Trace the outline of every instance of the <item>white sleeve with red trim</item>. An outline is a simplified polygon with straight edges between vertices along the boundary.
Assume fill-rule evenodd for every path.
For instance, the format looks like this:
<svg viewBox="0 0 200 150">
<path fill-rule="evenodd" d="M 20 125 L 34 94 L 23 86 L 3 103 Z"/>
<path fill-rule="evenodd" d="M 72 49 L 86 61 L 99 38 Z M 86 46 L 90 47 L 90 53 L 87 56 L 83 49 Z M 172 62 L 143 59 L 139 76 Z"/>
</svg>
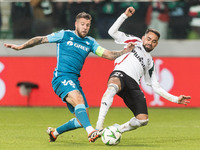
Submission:
<svg viewBox="0 0 200 150">
<path fill-rule="evenodd" d="M 124 12 L 123 15 L 122 13 L 110 28 L 108 32 L 110 36 L 114 39 L 117 44 L 126 44 L 130 42 L 142 42 L 140 38 L 137 37 L 132 35 L 126 34 L 123 32 L 119 31 L 119 29 L 123 22 L 128 18 L 125 14 Z"/>
<path fill-rule="evenodd" d="M 128 18 L 125 14 L 126 13 L 124 13 L 119 16 L 121 17 L 118 17 L 118 18 L 110 28 L 108 31 L 108 33 L 114 40 L 115 38 L 115 42 L 119 44 L 125 44 L 124 41 L 127 40 L 127 35 L 124 33 L 120 31 L 118 31 L 123 22 Z"/>
<path fill-rule="evenodd" d="M 162 88 L 161 88 L 159 83 L 157 79 L 155 69 L 152 73 L 151 78 L 151 85 L 153 89 L 155 92 L 156 93 L 166 99 L 172 102 L 177 103 L 178 103 L 178 97 L 171 94 L 166 91 Z"/>
</svg>

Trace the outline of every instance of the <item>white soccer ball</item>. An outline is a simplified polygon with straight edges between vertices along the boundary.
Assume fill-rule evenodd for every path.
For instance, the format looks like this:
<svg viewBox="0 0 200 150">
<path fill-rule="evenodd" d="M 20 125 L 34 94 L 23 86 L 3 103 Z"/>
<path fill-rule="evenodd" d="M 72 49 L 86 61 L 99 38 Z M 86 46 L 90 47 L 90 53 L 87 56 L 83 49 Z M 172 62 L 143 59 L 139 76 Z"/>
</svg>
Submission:
<svg viewBox="0 0 200 150">
<path fill-rule="evenodd" d="M 120 144 L 120 142 L 122 135 L 117 127 L 113 126 L 110 126 L 106 128 L 103 130 L 103 133 L 101 137 L 102 140 L 105 145 L 117 145 L 119 142 Z"/>
</svg>

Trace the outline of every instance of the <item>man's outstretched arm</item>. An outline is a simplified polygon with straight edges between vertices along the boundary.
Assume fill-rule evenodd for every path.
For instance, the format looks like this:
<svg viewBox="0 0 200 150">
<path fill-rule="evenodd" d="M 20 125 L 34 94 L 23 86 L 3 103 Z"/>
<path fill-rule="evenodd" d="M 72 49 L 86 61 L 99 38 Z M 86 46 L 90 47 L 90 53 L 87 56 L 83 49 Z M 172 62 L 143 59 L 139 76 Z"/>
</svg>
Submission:
<svg viewBox="0 0 200 150">
<path fill-rule="evenodd" d="M 132 16 L 135 12 L 135 9 L 132 7 L 128 7 L 125 12 L 118 17 L 118 18 L 110 28 L 108 31 L 108 34 L 114 39 L 115 39 L 116 42 L 120 43 L 124 41 L 125 40 L 122 40 L 127 38 L 127 35 L 123 32 L 119 31 L 119 29 L 120 27 L 127 18 Z"/>
<path fill-rule="evenodd" d="M 153 90 L 159 95 L 168 100 L 175 103 L 182 104 L 186 105 L 190 103 L 189 99 L 191 99 L 191 96 L 179 95 L 181 96 L 175 96 L 169 93 L 162 88 L 161 87 L 158 81 L 157 81 L 155 70 L 154 71 L 152 75 L 151 80 L 153 82 L 151 82 Z"/>
<path fill-rule="evenodd" d="M 5 43 L 4 44 L 5 47 L 13 49 L 18 51 L 19 50 L 20 50 L 32 47 L 40 44 L 47 43 L 49 42 L 47 38 L 47 36 L 38 36 L 36 37 L 35 37 L 29 40 L 23 44 L 22 45 L 18 45 Z"/>
<path fill-rule="evenodd" d="M 130 52 L 134 49 L 135 45 L 135 43 L 131 42 L 129 44 L 128 42 L 127 48 L 124 49 L 120 51 L 113 51 L 107 50 L 105 49 L 102 55 L 103 58 L 111 60 L 114 60 L 120 56 L 126 53 Z"/>
</svg>

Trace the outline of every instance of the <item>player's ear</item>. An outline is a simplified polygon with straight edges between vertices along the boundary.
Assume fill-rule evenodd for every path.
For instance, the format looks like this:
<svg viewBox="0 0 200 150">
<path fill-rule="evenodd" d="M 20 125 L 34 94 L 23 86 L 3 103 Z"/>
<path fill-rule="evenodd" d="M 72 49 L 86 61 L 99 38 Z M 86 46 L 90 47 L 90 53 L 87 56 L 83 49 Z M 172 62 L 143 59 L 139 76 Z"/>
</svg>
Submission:
<svg viewBox="0 0 200 150">
<path fill-rule="evenodd" d="M 75 21 L 75 27 L 77 27 L 77 21 Z"/>
<path fill-rule="evenodd" d="M 142 41 L 144 41 L 145 40 L 145 36 L 142 36 Z"/>
<path fill-rule="evenodd" d="M 158 45 L 158 41 L 157 40 L 155 47 Z"/>
</svg>

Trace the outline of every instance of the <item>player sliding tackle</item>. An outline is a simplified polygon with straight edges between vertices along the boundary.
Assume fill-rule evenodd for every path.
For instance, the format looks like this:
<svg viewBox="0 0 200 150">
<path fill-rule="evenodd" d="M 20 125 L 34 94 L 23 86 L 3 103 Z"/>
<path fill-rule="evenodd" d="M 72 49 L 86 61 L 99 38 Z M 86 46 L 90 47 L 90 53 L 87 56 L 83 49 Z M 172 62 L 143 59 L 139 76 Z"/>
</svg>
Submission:
<svg viewBox="0 0 200 150">
<path fill-rule="evenodd" d="M 92 126 L 89 119 L 88 110 L 88 104 L 79 82 L 80 72 L 81 71 L 86 58 L 90 52 L 92 52 L 97 55 L 106 59 L 113 60 L 122 55 L 133 50 L 134 46 L 134 43 L 129 43 L 126 49 L 119 51 L 111 51 L 107 50 L 99 45 L 96 40 L 91 37 L 87 36 L 90 28 L 91 22 L 91 15 L 87 13 L 83 12 L 76 15 L 75 29 L 74 31 L 70 30 L 62 30 L 58 32 L 50 34 L 46 36 L 41 36 L 35 37 L 29 40 L 22 45 L 8 44 L 4 44 L 6 48 L 11 48 L 15 50 L 20 50 L 31 47 L 41 44 L 46 43 L 57 43 L 57 67 L 55 68 L 54 75 L 52 82 L 52 86 L 56 94 L 61 98 L 63 102 L 67 104 L 68 109 L 76 116 L 64 124 L 56 128 L 49 127 L 47 130 L 50 138 L 50 142 L 54 142 L 60 134 L 72 130 L 83 127 L 86 131 L 88 135 L 89 142 L 93 142 L 102 135 L 102 130 L 95 130 Z"/>
<path fill-rule="evenodd" d="M 115 67 L 109 78 L 107 85 L 107 89 L 104 94 L 101 101 L 101 105 L 99 113 L 98 120 L 96 125 L 96 129 L 102 129 L 104 123 L 105 117 L 109 109 L 112 104 L 114 95 L 116 94 L 122 98 L 127 106 L 133 113 L 135 117 L 133 117 L 127 122 L 121 125 L 116 125 L 121 133 L 132 130 L 142 126 L 147 125 L 148 121 L 149 121 L 148 116 L 147 106 L 145 97 L 139 86 L 141 77 L 144 76 L 146 83 L 153 88 L 156 93 L 168 100 L 175 103 L 187 105 L 190 101 L 186 100 L 192 98 L 189 96 L 180 95 L 179 97 L 170 94 L 161 88 L 157 80 L 156 75 L 154 64 L 152 57 L 150 53 L 157 45 L 160 37 L 160 33 L 154 29 L 147 29 L 142 39 L 132 35 L 128 35 L 118 30 L 124 21 L 135 13 L 135 9 L 133 7 L 129 7 L 116 21 L 111 27 L 108 32 L 113 39 L 119 44 L 126 44 L 131 41 L 134 41 L 136 45 L 133 51 L 123 55 L 119 57 L 115 60 Z"/>
</svg>

